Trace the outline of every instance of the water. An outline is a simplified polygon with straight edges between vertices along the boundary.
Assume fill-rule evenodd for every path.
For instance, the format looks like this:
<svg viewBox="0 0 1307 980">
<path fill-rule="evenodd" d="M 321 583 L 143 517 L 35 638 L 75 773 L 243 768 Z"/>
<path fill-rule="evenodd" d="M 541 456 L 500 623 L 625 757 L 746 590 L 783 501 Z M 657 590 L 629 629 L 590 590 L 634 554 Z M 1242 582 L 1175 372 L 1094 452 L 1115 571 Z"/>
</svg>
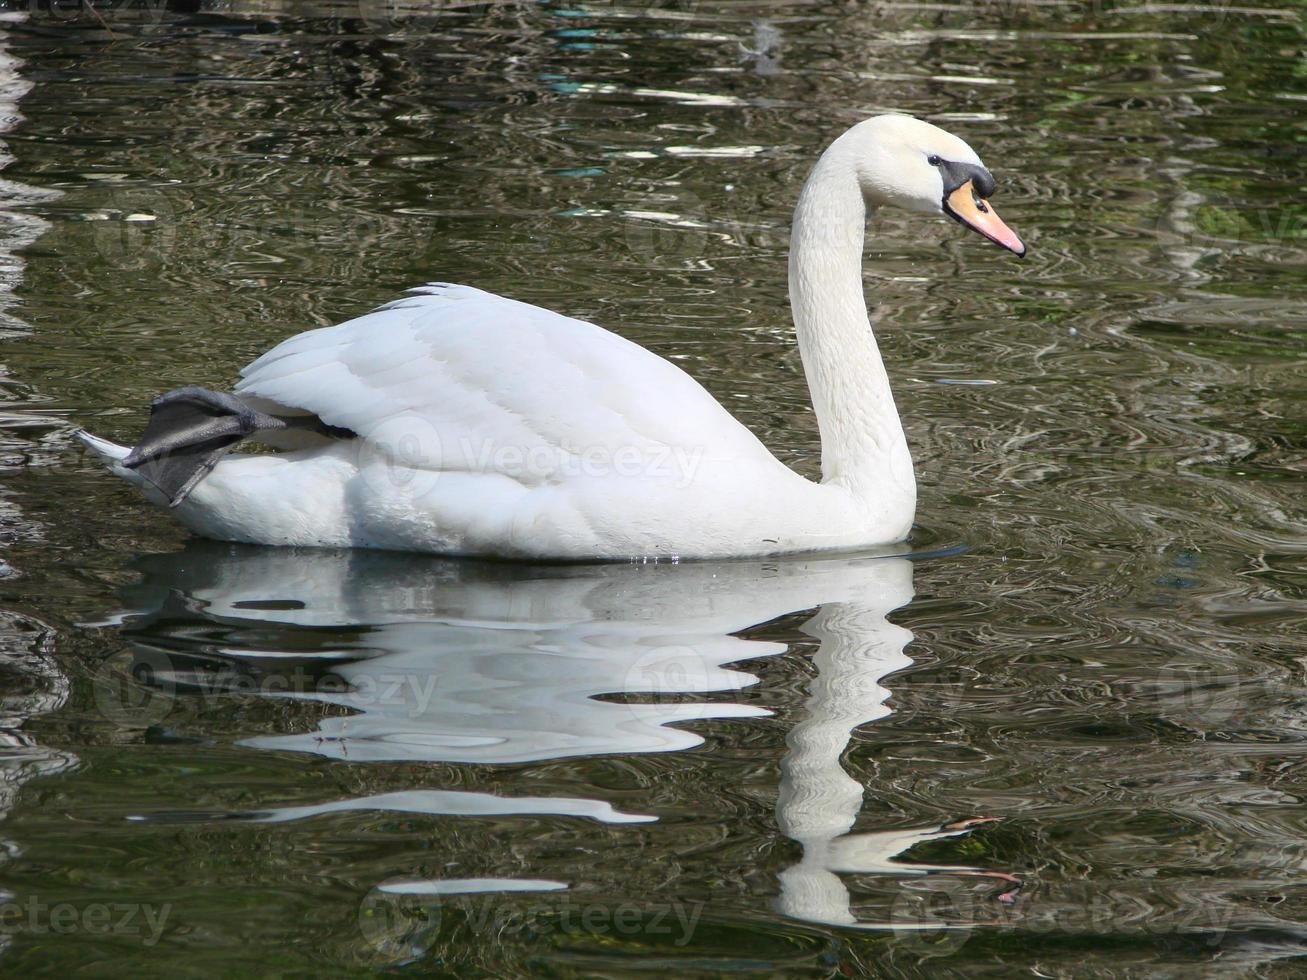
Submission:
<svg viewBox="0 0 1307 980">
<path fill-rule="evenodd" d="M 1307 281 L 1304 7 L 1290 5 L 692 3 L 282 5 L 239 2 L 184 15 L 150 3 L 88 15 L 41 11 L 6 22 L 0 71 L 0 137 L 7 147 L 0 229 L 0 660 L 4 681 L 0 732 L 0 966 L 13 975 L 409 974 L 597 976 L 1299 976 L 1307 943 L 1304 610 Z M 226 387 L 240 366 L 289 332 L 356 314 L 430 277 L 466 281 L 603 323 L 681 363 L 798 470 L 816 472 L 818 440 L 789 329 L 784 278 L 789 211 L 806 170 L 828 140 L 864 114 L 895 108 L 927 116 L 971 140 L 1001 181 L 997 207 L 1033 250 L 1020 262 L 945 223 L 884 214 L 872 230 L 866 282 L 920 476 L 916 557 L 817 558 L 703 565 L 534 568 L 376 554 L 270 552 L 192 541 L 75 448 L 72 424 L 130 441 L 153 394 L 187 382 Z"/>
</svg>

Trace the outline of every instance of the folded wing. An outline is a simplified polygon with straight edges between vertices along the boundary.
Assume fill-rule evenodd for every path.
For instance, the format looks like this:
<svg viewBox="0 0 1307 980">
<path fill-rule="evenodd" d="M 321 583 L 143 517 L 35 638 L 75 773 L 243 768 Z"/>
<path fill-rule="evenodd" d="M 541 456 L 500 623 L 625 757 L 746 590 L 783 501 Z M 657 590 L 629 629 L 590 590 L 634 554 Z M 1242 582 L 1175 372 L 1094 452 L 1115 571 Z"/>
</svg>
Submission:
<svg viewBox="0 0 1307 980">
<path fill-rule="evenodd" d="M 616 455 L 655 452 L 668 447 L 694 447 L 712 459 L 757 460 L 771 454 L 684 371 L 645 349 L 595 325 L 466 286 L 432 283 L 363 317 L 291 337 L 246 367 L 234 392 L 262 411 L 311 413 L 330 426 L 349 429 L 366 439 L 411 440 L 427 464 L 445 470 L 508 471 L 527 482 L 555 479 L 567 462 L 612 460 Z"/>
</svg>

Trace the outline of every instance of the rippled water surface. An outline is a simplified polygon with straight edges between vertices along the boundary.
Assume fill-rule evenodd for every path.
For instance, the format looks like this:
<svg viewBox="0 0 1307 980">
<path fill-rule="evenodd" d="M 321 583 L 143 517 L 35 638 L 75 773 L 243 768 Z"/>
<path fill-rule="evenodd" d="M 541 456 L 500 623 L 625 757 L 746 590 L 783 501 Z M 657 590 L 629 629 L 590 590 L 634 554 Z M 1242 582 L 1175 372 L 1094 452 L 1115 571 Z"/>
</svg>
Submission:
<svg viewBox="0 0 1307 980">
<path fill-rule="evenodd" d="M 0 28 L 0 544 L 0 972 L 16 975 L 364 975 L 379 971 L 466 976 L 1300 977 L 1307 971 L 1307 642 L 1307 471 L 1306 7 L 1293 4 L 711 2 L 234 4 L 183 11 L 152 3 L 8 13 Z M 290 332 L 354 315 L 425 279 L 465 281 L 602 323 L 682 364 L 794 467 L 815 474 L 819 444 L 790 330 L 784 278 L 789 214 L 806 170 L 829 139 L 868 112 L 919 113 L 972 141 L 1000 180 L 999 207 L 1033 248 L 1020 263 L 946 222 L 879 214 L 870 229 L 866 284 L 922 485 L 912 557 L 842 557 L 672 566 L 526 567 L 381 554 L 262 550 L 193 541 L 77 449 L 75 424 L 130 442 L 153 394 L 188 382 L 226 388 L 241 365 Z"/>
</svg>

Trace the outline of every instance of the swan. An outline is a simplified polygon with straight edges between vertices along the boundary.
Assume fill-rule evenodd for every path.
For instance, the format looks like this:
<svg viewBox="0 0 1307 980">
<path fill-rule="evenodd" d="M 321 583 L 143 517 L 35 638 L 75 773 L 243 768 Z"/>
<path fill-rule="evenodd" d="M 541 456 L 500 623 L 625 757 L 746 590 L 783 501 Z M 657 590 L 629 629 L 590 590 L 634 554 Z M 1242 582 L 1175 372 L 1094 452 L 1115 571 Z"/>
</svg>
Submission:
<svg viewBox="0 0 1307 980">
<path fill-rule="evenodd" d="M 861 259 L 867 210 L 881 205 L 952 218 L 1020 257 L 1027 248 L 988 204 L 996 182 L 966 141 L 912 116 L 889 114 L 863 120 L 838 137 L 820 157 L 803 186 L 793 218 L 789 271 L 791 311 L 820 434 L 822 479 L 815 483 L 788 468 L 690 376 L 667 360 L 596 325 L 464 285 L 429 283 L 358 319 L 292 336 L 245 367 L 231 394 L 187 386 L 157 398 L 141 440 L 131 449 L 79 430 L 78 437 L 111 468 L 201 536 L 254 544 L 372 548 L 520 559 L 593 560 L 724 558 L 877 546 L 906 539 L 914 517 L 916 494 L 912 462 L 862 294 Z M 282 451 L 228 454 L 245 438 Z"/>
</svg>

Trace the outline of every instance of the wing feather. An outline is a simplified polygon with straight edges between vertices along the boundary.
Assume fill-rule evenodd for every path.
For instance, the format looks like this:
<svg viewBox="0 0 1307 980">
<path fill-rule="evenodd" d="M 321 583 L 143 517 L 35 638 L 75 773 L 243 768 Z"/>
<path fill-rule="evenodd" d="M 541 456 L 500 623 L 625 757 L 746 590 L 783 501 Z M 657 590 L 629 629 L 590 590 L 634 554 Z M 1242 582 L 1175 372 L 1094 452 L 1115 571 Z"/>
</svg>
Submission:
<svg viewBox="0 0 1307 980">
<path fill-rule="evenodd" d="M 346 427 L 366 437 L 400 417 L 416 420 L 429 429 L 446 451 L 456 444 L 475 455 L 510 446 L 527 453 L 538 446 L 573 453 L 596 447 L 611 451 L 627 445 L 700 446 L 716 458 L 767 453 L 758 440 L 679 367 L 595 325 L 466 286 L 433 283 L 357 319 L 290 337 L 246 367 L 235 390 L 241 396 L 315 414 L 331 425 Z"/>
</svg>

